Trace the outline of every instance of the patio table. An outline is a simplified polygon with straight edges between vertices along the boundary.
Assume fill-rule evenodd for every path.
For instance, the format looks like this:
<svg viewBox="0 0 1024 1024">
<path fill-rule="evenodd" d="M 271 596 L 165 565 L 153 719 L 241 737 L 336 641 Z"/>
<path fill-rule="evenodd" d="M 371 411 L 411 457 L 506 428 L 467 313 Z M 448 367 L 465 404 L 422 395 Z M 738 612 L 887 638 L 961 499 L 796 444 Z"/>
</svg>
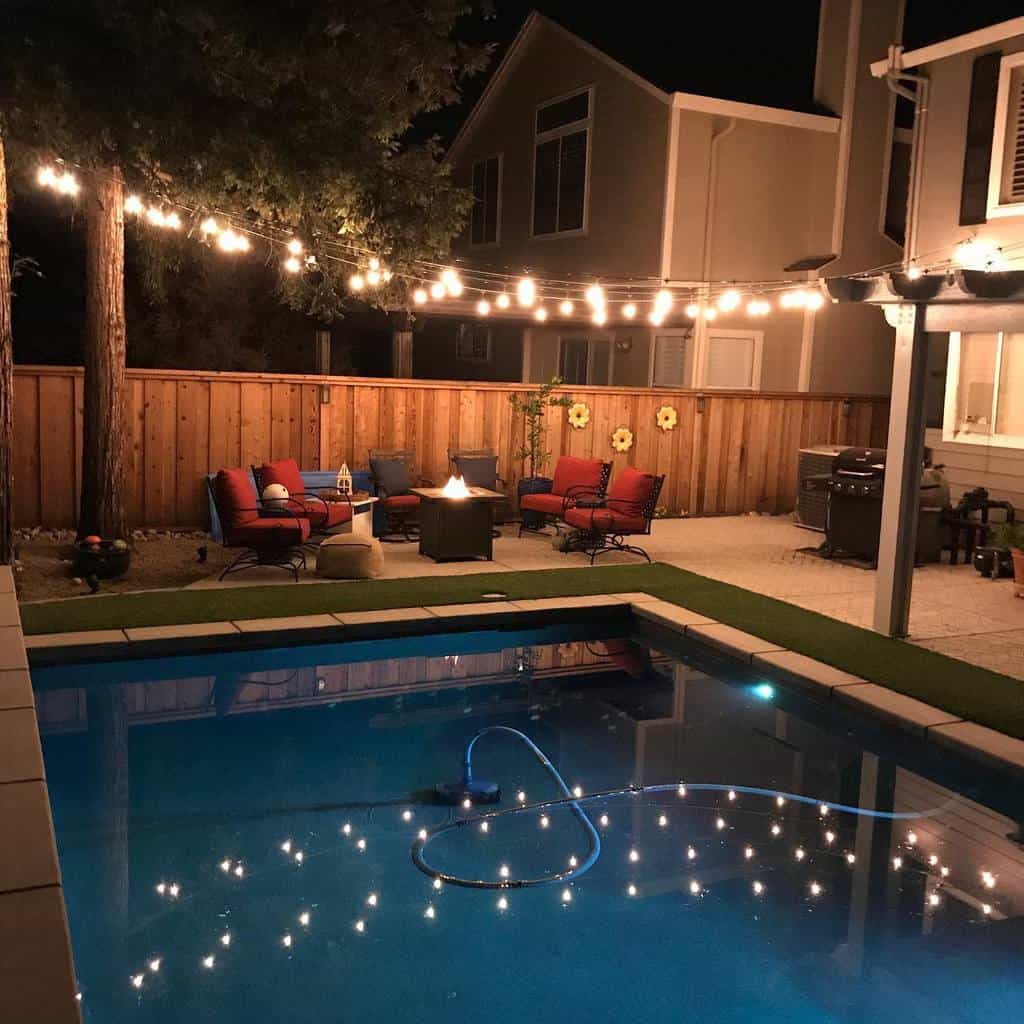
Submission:
<svg viewBox="0 0 1024 1024">
<path fill-rule="evenodd" d="M 493 531 L 495 502 L 506 500 L 504 494 L 481 487 L 470 487 L 466 497 L 448 497 L 440 487 L 423 487 L 410 490 L 421 499 L 419 511 L 420 535 L 420 553 L 437 561 L 481 559 L 491 560 L 493 556 Z"/>
</svg>

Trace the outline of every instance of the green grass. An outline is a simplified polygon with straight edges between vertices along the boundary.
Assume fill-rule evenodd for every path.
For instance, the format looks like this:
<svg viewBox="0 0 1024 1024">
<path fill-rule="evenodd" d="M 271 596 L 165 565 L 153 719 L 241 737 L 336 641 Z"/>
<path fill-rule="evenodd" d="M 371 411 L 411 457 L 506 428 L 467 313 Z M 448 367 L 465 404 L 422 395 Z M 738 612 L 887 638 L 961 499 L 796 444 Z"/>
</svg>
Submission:
<svg viewBox="0 0 1024 1024">
<path fill-rule="evenodd" d="M 299 586 L 276 586 L 142 593 L 29 604 L 20 607 L 24 629 L 29 634 L 390 608 L 480 601 L 487 592 L 503 592 L 511 599 L 644 591 L 938 707 L 961 717 L 1024 739 L 1024 682 L 841 622 L 759 594 L 664 564 L 567 569 Z"/>
</svg>

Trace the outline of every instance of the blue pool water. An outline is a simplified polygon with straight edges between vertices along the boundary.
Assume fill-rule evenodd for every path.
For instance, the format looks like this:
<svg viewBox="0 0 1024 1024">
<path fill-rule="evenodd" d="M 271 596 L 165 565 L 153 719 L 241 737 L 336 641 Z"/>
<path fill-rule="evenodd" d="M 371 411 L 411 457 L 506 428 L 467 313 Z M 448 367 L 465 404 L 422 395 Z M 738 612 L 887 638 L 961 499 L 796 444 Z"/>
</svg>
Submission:
<svg viewBox="0 0 1024 1024">
<path fill-rule="evenodd" d="M 565 628 L 558 633 L 484 634 L 36 671 L 34 679 L 85 1020 L 92 1022 L 469 1022 L 820 1022 L 1017 1020 L 1024 1012 L 1024 851 L 1020 844 L 1022 796 L 1003 780 L 851 719 L 694 646 L 657 650 L 622 637 L 600 640 Z M 434 785 L 459 780 L 464 746 L 479 730 L 497 725 L 523 731 L 583 799 L 535 808 L 563 797 L 548 771 L 509 733 L 487 733 L 474 751 L 474 772 L 503 788 L 497 807 L 449 808 L 431 803 Z M 462 818 L 474 822 L 438 835 L 425 850 L 430 865 L 450 876 L 514 883 L 506 890 L 441 886 L 413 864 L 416 835 Z M 592 868 L 569 882 L 518 889 L 516 880 L 571 872 L 591 847 L 583 814 L 596 828 L 602 849 Z M 588 797 L 630 785 L 668 790 Z M 526 809 L 479 822 L 481 815 L 522 805 Z M 871 809 L 882 816 L 839 811 L 838 804 Z"/>
</svg>

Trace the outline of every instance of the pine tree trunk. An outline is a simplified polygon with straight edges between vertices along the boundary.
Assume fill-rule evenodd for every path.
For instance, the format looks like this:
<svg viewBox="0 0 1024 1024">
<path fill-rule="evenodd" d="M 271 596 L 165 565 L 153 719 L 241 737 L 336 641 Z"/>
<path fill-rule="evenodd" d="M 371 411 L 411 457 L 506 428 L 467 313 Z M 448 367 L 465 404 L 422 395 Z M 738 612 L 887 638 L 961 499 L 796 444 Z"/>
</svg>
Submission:
<svg viewBox="0 0 1024 1024">
<path fill-rule="evenodd" d="M 11 270 L 7 223 L 7 196 L 4 139 L 0 133 L 0 564 L 10 564 L 13 560 L 12 490 L 13 486 L 13 345 L 11 315 Z"/>
<path fill-rule="evenodd" d="M 126 539 L 127 527 L 124 500 L 125 466 L 126 337 L 124 303 L 124 183 L 120 168 L 114 167 L 94 177 L 86 194 L 86 315 L 82 485 L 78 537 L 96 534 L 106 539 Z"/>
</svg>

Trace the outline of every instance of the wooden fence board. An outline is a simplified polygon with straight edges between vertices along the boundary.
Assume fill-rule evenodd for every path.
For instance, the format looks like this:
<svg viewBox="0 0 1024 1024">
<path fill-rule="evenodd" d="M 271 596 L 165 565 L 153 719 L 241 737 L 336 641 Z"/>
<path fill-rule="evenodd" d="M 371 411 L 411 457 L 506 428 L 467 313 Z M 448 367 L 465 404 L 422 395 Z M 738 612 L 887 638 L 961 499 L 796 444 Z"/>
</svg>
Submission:
<svg viewBox="0 0 1024 1024">
<path fill-rule="evenodd" d="M 524 385 L 132 369 L 128 373 L 126 457 L 128 514 L 133 525 L 201 525 L 207 508 L 201 477 L 222 467 L 256 465 L 270 458 L 295 457 L 302 469 L 364 468 L 370 447 L 408 447 L 416 452 L 416 471 L 440 483 L 447 477 L 450 447 L 487 447 L 497 453 L 499 472 L 513 492 L 523 469 L 514 456 L 523 439 L 523 419 L 509 408 L 509 394 L 525 395 Z M 660 503 L 674 511 L 710 514 L 750 511 L 786 512 L 796 503 L 796 449 L 824 442 L 878 446 L 885 443 L 888 414 L 887 399 L 781 393 L 696 392 L 641 388 L 567 388 L 567 392 L 590 407 L 590 423 L 581 431 L 569 426 L 565 409 L 548 409 L 546 448 L 552 452 L 613 461 L 615 474 L 626 464 L 667 476 Z M 75 524 L 80 487 L 82 370 L 62 367 L 17 367 L 15 373 L 15 422 L 14 511 L 18 525 L 70 526 Z M 611 432 L 621 425 L 633 430 L 635 444 L 627 454 L 611 450 Z M 669 432 L 656 428 L 656 410 L 667 403 L 678 411 L 678 426 Z M 321 386 L 326 387 L 330 401 L 321 405 Z"/>
</svg>

